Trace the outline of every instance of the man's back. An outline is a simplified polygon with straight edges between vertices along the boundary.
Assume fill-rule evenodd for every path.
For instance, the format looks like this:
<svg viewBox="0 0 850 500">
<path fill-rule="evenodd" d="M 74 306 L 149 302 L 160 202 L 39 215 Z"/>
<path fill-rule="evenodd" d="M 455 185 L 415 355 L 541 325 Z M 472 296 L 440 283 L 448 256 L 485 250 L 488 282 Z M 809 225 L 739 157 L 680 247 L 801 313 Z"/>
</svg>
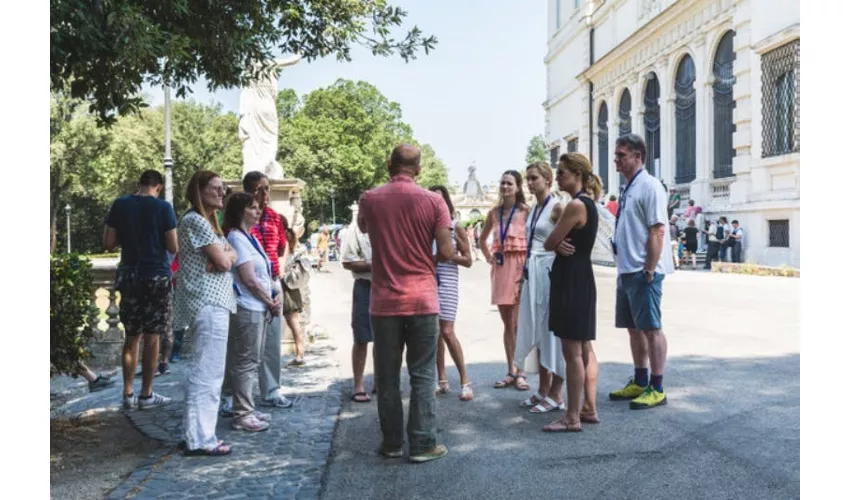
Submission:
<svg viewBox="0 0 850 500">
<path fill-rule="evenodd" d="M 411 177 L 396 176 L 388 183 L 364 194 L 360 208 L 361 216 L 365 221 L 373 252 L 372 275 L 373 284 L 370 313 L 377 316 L 401 316 L 427 314 L 439 313 L 435 275 L 436 271 L 432 250 L 436 229 L 453 227 L 446 204 L 438 194 L 430 192 L 417 186 Z"/>
<path fill-rule="evenodd" d="M 176 217 L 170 204 L 153 196 L 127 195 L 114 200 L 106 219 L 106 225 L 116 230 L 118 243 L 121 248 L 121 268 L 137 270 L 142 276 L 171 276 L 170 262 L 165 245 L 165 232 L 176 228 Z"/>
</svg>

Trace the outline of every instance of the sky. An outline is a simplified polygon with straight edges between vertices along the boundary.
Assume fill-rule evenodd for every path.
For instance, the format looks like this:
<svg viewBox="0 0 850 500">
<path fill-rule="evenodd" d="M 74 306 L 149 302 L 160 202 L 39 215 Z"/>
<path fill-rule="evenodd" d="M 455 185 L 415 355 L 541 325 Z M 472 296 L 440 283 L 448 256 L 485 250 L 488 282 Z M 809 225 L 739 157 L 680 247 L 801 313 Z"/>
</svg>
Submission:
<svg viewBox="0 0 850 500">
<path fill-rule="evenodd" d="M 303 61 L 284 69 L 278 84 L 280 89 L 293 88 L 300 97 L 313 90 L 331 85 L 339 78 L 366 81 L 374 85 L 388 98 L 400 104 L 405 122 L 410 124 L 417 141 L 431 144 L 448 169 L 450 182 L 462 184 L 468 178 L 468 166 L 475 160 L 478 179 L 484 184 L 496 181 L 503 170 L 524 168 L 526 147 L 530 138 L 544 131 L 545 67 L 543 60 L 546 50 L 546 5 L 545 1 L 475 0 L 391 0 L 391 4 L 401 7 L 408 12 L 404 27 L 418 25 L 425 34 L 434 34 L 438 40 L 436 48 L 427 56 L 421 51 L 417 59 L 406 64 L 399 56 L 377 57 L 365 50 L 353 50 L 352 62 L 339 62 L 333 57 L 307 63 Z M 204 84 L 199 84 L 190 98 L 202 103 L 220 102 L 227 111 L 238 112 L 239 89 L 223 90 L 210 94 Z M 162 92 L 158 89 L 147 89 L 152 105 L 162 104 Z"/>
</svg>

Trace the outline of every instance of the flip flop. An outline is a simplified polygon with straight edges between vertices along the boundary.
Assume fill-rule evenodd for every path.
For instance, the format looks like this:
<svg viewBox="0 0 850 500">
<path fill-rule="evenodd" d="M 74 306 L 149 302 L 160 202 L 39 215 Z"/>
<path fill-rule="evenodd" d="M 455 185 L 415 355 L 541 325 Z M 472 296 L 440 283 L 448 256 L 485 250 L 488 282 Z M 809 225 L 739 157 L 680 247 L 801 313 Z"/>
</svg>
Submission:
<svg viewBox="0 0 850 500">
<path fill-rule="evenodd" d="M 371 398 L 370 397 L 367 393 L 363 392 L 356 392 L 358 393 L 354 393 L 351 397 L 351 400 L 358 403 L 367 403 L 371 402 Z"/>
<path fill-rule="evenodd" d="M 558 420 L 543 427 L 543 432 L 557 433 L 560 432 L 582 432 L 581 424 L 567 424 L 562 421 L 564 420 Z"/>
<path fill-rule="evenodd" d="M 184 449 L 184 456 L 223 456 L 231 454 L 232 450 L 230 446 L 222 443 L 220 443 L 212 449 L 206 449 L 202 448 L 193 450 Z"/>
</svg>

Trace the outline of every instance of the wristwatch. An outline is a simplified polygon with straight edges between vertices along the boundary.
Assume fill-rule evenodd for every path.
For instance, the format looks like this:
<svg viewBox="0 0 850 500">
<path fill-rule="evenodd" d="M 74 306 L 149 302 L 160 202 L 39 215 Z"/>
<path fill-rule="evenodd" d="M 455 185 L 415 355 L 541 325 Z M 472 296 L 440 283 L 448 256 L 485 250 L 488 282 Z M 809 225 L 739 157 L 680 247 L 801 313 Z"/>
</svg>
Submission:
<svg viewBox="0 0 850 500">
<path fill-rule="evenodd" d="M 654 278 L 655 271 L 652 271 L 645 269 L 643 271 L 644 276 L 648 276 L 650 278 Z"/>
</svg>

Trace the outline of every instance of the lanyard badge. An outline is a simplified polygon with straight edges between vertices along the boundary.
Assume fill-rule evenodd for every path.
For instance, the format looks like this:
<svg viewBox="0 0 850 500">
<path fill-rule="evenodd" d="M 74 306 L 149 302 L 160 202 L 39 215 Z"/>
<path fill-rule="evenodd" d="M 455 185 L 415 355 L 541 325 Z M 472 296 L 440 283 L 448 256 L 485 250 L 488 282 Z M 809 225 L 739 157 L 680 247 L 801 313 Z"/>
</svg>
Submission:
<svg viewBox="0 0 850 500">
<path fill-rule="evenodd" d="M 499 222 L 500 236 L 500 251 L 494 253 L 494 257 L 496 265 L 504 265 L 504 245 L 510 225 L 512 219 L 516 209 L 516 203 L 512 208 L 508 218 L 507 223 L 503 225 L 503 209 L 500 208 L 499 216 L 500 218 Z"/>
<path fill-rule="evenodd" d="M 530 258 L 532 246 L 537 224 L 540 217 L 551 199 L 552 195 L 550 193 L 546 198 L 542 206 L 536 206 L 532 215 L 530 233 L 527 243 L 527 251 L 526 262 L 523 268 L 523 278 L 528 281 L 528 259 Z"/>
</svg>

